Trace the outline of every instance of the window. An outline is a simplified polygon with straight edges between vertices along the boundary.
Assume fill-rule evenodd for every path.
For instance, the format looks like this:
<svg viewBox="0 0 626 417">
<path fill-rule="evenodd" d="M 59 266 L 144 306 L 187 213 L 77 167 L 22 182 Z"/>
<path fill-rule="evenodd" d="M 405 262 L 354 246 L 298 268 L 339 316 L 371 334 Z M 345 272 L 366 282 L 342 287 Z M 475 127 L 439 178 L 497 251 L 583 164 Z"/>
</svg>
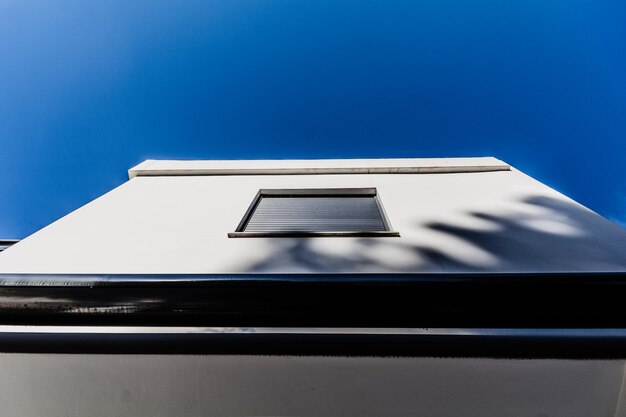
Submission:
<svg viewBox="0 0 626 417">
<path fill-rule="evenodd" d="M 316 236 L 399 236 L 399 233 L 392 230 L 383 210 L 375 188 L 354 188 L 352 189 L 262 189 L 258 193 L 235 232 L 229 233 L 229 237 L 293 237 Z"/>
<path fill-rule="evenodd" d="M 1 252 L 18 242 L 18 240 L 10 239 L 0 239 L 0 252 Z"/>
</svg>

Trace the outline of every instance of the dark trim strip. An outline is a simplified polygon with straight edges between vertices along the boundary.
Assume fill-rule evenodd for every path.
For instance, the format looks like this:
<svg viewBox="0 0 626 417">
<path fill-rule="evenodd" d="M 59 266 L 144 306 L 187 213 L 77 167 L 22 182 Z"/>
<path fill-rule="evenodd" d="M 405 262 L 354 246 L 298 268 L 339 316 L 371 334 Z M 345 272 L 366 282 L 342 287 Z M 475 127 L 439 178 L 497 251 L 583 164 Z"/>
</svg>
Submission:
<svg viewBox="0 0 626 417">
<path fill-rule="evenodd" d="M 577 329 L 569 333 L 561 331 L 549 332 L 507 333 L 507 329 L 493 329 L 491 334 L 483 334 L 479 331 L 466 333 L 404 333 L 381 334 L 373 333 L 307 333 L 245 332 L 241 333 L 197 332 L 147 332 L 143 329 L 135 333 L 103 332 L 77 332 L 72 330 L 51 332 L 38 332 L 35 328 L 30 332 L 0 331 L 0 352 L 23 353 L 117 354 L 169 354 L 288 355 L 377 356 L 382 357 L 393 356 L 416 357 L 430 356 L 445 357 L 536 358 L 582 359 L 626 359 L 626 337 L 623 332 L 609 331 L 605 333 L 589 329 Z"/>
<path fill-rule="evenodd" d="M 17 239 L 0 239 L 0 252 L 7 249 L 13 245 L 19 242 L 19 240 Z"/>
<path fill-rule="evenodd" d="M 626 316 L 623 312 L 623 301 L 626 297 L 626 273 L 592 274 L 325 274 L 143 275 L 35 275 L 0 274 L 0 325 L 82 325 L 273 327 L 489 328 L 626 328 Z"/>
<path fill-rule="evenodd" d="M 376 196 L 377 192 L 375 187 L 360 187 L 356 188 L 308 188 L 286 189 L 260 189 L 258 194 L 261 196 L 286 197 L 309 197 L 336 197 L 344 196 L 359 197 Z"/>
<path fill-rule="evenodd" d="M 313 232 L 292 231 L 288 232 L 228 232 L 228 238 L 259 238 L 263 237 L 268 238 L 301 237 L 398 237 L 400 236 L 399 232 L 393 231 L 352 232 L 342 232 L 338 231 L 334 232 Z M 382 223 L 385 223 L 384 218 Z"/>
<path fill-rule="evenodd" d="M 0 274 L 0 352 L 65 353 L 271 354 L 275 355 L 432 356 L 544 358 L 626 358 L 626 317 L 622 308 L 626 293 L 626 273 L 530 274 L 310 274 L 142 275 Z M 101 326 L 124 326 L 124 332 L 116 332 Z M 254 331 L 237 332 L 232 328 L 258 328 Z M 53 332 L 48 326 L 62 326 Z M 272 326 L 274 331 L 258 331 Z"/>
<path fill-rule="evenodd" d="M 175 274 L 161 273 L 154 274 L 146 273 L 128 274 L 107 273 L 0 273 L 0 286 L 31 287 L 44 287 L 55 286 L 59 287 L 108 286 L 180 286 L 212 284 L 219 283 L 225 285 L 236 283 L 246 283 L 250 285 L 277 283 L 327 283 L 384 284 L 437 283 L 448 284 L 455 283 L 477 285 L 513 285 L 517 286 L 532 285 L 626 285 L 626 271 L 621 272 L 532 272 L 510 273 L 474 272 L 462 273 L 220 273 L 216 274 L 192 273 L 179 273 Z"/>
</svg>

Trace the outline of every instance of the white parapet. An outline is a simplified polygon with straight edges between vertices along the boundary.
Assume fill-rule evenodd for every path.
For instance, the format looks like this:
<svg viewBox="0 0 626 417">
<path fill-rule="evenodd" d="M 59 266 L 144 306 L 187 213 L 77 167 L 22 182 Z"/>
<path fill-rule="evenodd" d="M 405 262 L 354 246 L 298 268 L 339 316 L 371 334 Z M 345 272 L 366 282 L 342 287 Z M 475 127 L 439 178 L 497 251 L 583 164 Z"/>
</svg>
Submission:
<svg viewBox="0 0 626 417">
<path fill-rule="evenodd" d="M 289 175 L 334 174 L 386 174 L 447 173 L 506 171 L 510 169 L 509 165 L 493 157 L 479 157 L 475 158 L 408 158 L 386 159 L 332 159 L 310 160 L 147 160 L 129 170 L 129 179 L 138 176 L 174 176 L 197 175 Z"/>
</svg>

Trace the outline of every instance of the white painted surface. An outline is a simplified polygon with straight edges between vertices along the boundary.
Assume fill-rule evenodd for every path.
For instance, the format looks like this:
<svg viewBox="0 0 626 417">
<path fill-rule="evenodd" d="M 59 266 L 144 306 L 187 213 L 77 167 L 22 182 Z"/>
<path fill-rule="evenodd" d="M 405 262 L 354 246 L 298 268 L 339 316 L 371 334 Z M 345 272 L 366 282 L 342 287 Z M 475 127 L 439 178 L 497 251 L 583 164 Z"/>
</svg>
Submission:
<svg viewBox="0 0 626 417">
<path fill-rule="evenodd" d="M 483 172 L 509 170 L 509 165 L 492 157 L 480 158 L 424 158 L 420 159 L 410 158 L 386 159 L 282 160 L 227 160 L 223 161 L 193 160 L 148 160 L 129 170 L 129 179 L 139 176 L 212 175 L 257 175 L 322 174 L 413 173 Z"/>
<path fill-rule="evenodd" d="M 223 416 L 397 416 L 492 416 L 496 417 L 519 416 L 584 417 L 615 416 L 620 398 L 624 361 L 525 360 L 521 361 L 488 359 L 290 357 L 253 356 L 82 355 L 0 354 L 0 414 L 15 416 Z"/>
<path fill-rule="evenodd" d="M 247 175 L 221 175 L 137 177 L 0 253 L 0 272 L 65 273 L 235 273 L 258 272 L 436 272 L 626 271 L 626 231 L 563 195 L 513 169 L 509 171 L 433 174 Z M 227 233 L 234 230 L 260 188 L 327 188 L 376 187 L 393 229 L 401 233 L 401 238 L 228 238 Z M 177 162 L 162 161 L 175 167 Z"/>
<path fill-rule="evenodd" d="M 476 161 L 425 160 L 383 161 L 269 161 L 265 162 L 147 161 L 132 171 L 139 176 L 0 253 L 0 272 L 68 273 L 394 272 L 549 271 L 626 271 L 626 231 L 562 195 L 495 159 Z M 0 354 L 0 415 L 23 416 L 233 416 L 268 415 L 331 416 L 603 416 L 626 415 L 623 361 L 517 360 L 473 359 L 232 356 Z M 227 233 L 233 231 L 260 188 L 326 188 L 376 187 L 394 230 L 400 231 L 400 238 L 282 238 L 228 239 Z M 485 172 L 395 174 L 391 168 L 465 167 L 466 172 L 486 165 Z M 359 173 L 323 174 L 323 170 L 339 168 Z M 282 169 L 297 169 L 300 175 L 274 175 Z M 253 175 L 248 169 L 258 169 L 272 175 Z M 365 174 L 355 168 L 387 170 Z"/>
</svg>

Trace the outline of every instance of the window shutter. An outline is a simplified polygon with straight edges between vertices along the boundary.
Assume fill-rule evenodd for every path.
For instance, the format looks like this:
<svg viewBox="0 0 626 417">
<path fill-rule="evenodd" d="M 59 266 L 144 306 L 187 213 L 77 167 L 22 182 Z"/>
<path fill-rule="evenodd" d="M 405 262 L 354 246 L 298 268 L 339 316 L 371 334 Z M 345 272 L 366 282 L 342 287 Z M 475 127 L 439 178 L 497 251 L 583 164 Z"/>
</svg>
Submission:
<svg viewBox="0 0 626 417">
<path fill-rule="evenodd" d="M 400 233 L 391 230 L 375 188 L 330 188 L 326 189 L 261 189 L 234 232 L 229 232 L 228 237 L 386 237 L 398 237 Z"/>
<path fill-rule="evenodd" d="M 249 232 L 371 232 L 387 230 L 379 209 L 375 196 L 327 196 L 323 197 L 311 196 L 261 196 L 243 231 Z"/>
</svg>

